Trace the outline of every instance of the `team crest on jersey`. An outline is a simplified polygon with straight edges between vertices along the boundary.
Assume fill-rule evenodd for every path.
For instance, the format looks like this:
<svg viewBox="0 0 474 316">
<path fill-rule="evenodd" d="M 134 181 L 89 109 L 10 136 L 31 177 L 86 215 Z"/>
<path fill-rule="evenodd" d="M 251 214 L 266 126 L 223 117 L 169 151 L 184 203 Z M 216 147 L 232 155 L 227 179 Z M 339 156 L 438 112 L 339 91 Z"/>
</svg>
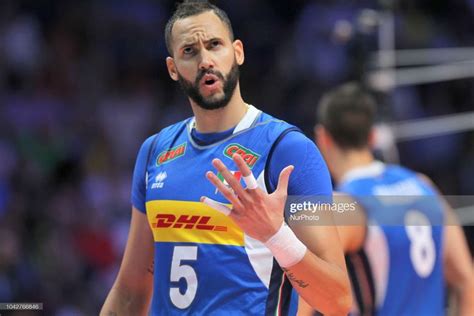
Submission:
<svg viewBox="0 0 474 316">
<path fill-rule="evenodd" d="M 229 188 L 231 187 L 220 172 L 217 174 L 218 179 L 225 185 Z M 240 180 L 242 176 L 240 171 L 230 171 L 234 177 L 237 181 L 241 181 Z M 218 189 L 216 187 L 215 194 L 219 193 L 218 192 Z"/>
<path fill-rule="evenodd" d="M 239 154 L 247 164 L 250 168 L 252 168 L 260 157 L 260 155 L 241 145 L 236 143 L 233 143 L 229 145 L 224 149 L 224 155 L 231 159 L 234 154 Z"/>
<path fill-rule="evenodd" d="M 184 156 L 186 150 L 187 144 L 187 142 L 184 143 L 177 146 L 176 146 L 169 150 L 161 152 L 158 156 L 156 162 L 157 166 L 167 163 L 176 159 L 180 157 Z"/>
</svg>

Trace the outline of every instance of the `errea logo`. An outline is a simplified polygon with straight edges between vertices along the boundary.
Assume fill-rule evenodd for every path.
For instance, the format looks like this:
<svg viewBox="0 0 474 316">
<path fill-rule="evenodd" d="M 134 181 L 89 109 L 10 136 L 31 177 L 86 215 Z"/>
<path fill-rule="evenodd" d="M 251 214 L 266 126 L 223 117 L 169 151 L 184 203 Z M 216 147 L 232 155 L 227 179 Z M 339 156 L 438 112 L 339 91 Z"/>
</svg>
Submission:
<svg viewBox="0 0 474 316">
<path fill-rule="evenodd" d="M 163 188 L 164 184 L 164 180 L 167 178 L 167 174 L 166 171 L 165 171 L 157 174 L 155 178 L 155 182 L 152 184 L 151 189 L 158 189 Z"/>
</svg>

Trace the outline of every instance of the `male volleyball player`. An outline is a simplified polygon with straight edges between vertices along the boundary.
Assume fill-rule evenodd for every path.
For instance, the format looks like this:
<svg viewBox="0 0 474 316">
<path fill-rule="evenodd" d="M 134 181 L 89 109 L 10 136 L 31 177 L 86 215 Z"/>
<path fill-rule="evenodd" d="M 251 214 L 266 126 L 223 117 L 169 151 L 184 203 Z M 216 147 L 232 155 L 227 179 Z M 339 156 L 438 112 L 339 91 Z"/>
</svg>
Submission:
<svg viewBox="0 0 474 316">
<path fill-rule="evenodd" d="M 287 194 L 332 196 L 332 189 L 328 170 L 315 145 L 293 126 L 262 112 L 242 99 L 239 84 L 239 67 L 245 61 L 242 41 L 234 39 L 231 24 L 225 12 L 215 6 L 203 1 L 189 1 L 179 5 L 166 26 L 165 37 L 170 56 L 166 61 L 170 77 L 179 83 L 189 99 L 194 116 L 164 129 L 146 140 L 139 151 L 133 178 L 131 229 L 120 271 L 102 309 L 101 315 L 146 315 L 152 295 L 151 315 L 191 314 L 196 315 L 249 315 L 290 314 L 296 311 L 290 307 L 292 287 L 314 308 L 328 315 L 346 315 L 351 305 L 351 293 L 342 250 L 336 227 L 288 227 L 284 222 L 283 210 Z"/>
<path fill-rule="evenodd" d="M 339 226 L 341 241 L 348 256 L 348 264 L 356 305 L 352 313 L 366 315 L 445 315 L 444 286 L 445 279 L 453 288 L 457 296 L 459 315 L 474 315 L 474 283 L 472 263 L 462 229 L 454 223 L 455 219 L 428 178 L 400 166 L 385 164 L 374 159 L 371 150 L 374 134 L 372 128 L 375 112 L 375 101 L 362 87 L 354 83 L 347 83 L 324 95 L 318 107 L 319 124 L 315 130 L 317 143 L 337 184 L 336 189 L 353 197 L 363 209 L 363 225 Z"/>
</svg>

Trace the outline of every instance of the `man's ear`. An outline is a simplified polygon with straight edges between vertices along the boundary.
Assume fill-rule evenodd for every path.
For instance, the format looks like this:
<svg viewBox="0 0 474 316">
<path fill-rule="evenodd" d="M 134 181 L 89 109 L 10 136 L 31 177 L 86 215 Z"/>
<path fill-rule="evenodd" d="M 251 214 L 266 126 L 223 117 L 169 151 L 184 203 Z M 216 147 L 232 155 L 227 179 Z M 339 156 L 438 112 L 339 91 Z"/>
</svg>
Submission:
<svg viewBox="0 0 474 316">
<path fill-rule="evenodd" d="M 314 139 L 318 146 L 326 146 L 330 144 L 332 140 L 331 139 L 330 134 L 329 136 L 326 130 L 321 124 L 317 124 L 314 128 Z"/>
<path fill-rule="evenodd" d="M 318 124 L 316 124 L 313 129 L 313 139 L 317 144 L 318 140 L 318 134 L 321 126 Z"/>
<path fill-rule="evenodd" d="M 166 59 L 166 63 L 169 74 L 172 80 L 177 81 L 178 81 L 178 74 L 174 60 L 172 57 L 167 57 Z"/>
<path fill-rule="evenodd" d="M 236 61 L 239 66 L 243 64 L 245 59 L 244 49 L 242 41 L 237 39 L 232 44 L 234 48 L 234 52 Z"/>
<path fill-rule="evenodd" d="M 376 132 L 375 128 L 371 128 L 371 129 L 368 136 L 368 144 L 369 148 L 373 148 L 375 146 L 376 142 Z"/>
</svg>

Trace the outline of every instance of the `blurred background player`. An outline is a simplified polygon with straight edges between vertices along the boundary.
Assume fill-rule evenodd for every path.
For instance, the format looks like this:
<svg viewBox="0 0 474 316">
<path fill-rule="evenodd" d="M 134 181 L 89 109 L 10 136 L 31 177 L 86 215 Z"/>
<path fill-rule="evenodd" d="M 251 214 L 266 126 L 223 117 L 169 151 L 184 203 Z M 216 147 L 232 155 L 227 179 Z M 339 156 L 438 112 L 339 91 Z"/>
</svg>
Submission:
<svg viewBox="0 0 474 316">
<path fill-rule="evenodd" d="M 445 278 L 457 297 L 457 308 L 460 315 L 472 315 L 474 311 L 474 283 L 473 268 L 466 241 L 461 229 L 455 222 L 448 206 L 436 197 L 438 193 L 428 178 L 400 166 L 387 164 L 375 159 L 371 150 L 374 138 L 373 124 L 376 112 L 376 103 L 372 96 L 356 83 L 347 83 L 325 94 L 317 107 L 319 125 L 315 128 L 315 137 L 336 183 L 336 190 L 348 194 L 360 203 L 367 225 L 359 225 L 355 222 L 339 227 L 340 236 L 345 250 L 353 288 L 356 307 L 352 313 L 366 315 L 445 315 Z M 431 196 L 434 198 L 420 198 L 420 196 Z"/>
</svg>

